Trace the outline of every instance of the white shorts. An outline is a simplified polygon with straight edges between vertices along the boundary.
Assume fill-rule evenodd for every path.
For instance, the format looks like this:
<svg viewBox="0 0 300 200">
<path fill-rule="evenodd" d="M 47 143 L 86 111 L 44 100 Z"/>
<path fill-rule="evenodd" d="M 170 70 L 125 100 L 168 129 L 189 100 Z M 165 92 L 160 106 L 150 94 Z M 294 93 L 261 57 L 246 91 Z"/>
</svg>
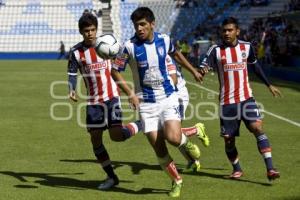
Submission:
<svg viewBox="0 0 300 200">
<path fill-rule="evenodd" d="M 180 113 L 182 120 L 185 119 L 185 114 L 187 107 L 189 103 L 189 95 L 188 91 L 186 87 L 181 87 L 177 92 L 177 94 L 179 99 L 179 103 Z"/>
<path fill-rule="evenodd" d="M 173 93 L 168 97 L 167 98 L 160 101 L 154 103 L 142 102 L 141 101 L 139 109 L 140 119 L 143 125 L 143 133 L 147 133 L 151 131 L 157 131 L 161 129 L 165 121 L 172 120 L 176 120 L 180 122 L 181 118 L 179 110 L 179 103 L 177 93 Z"/>
</svg>

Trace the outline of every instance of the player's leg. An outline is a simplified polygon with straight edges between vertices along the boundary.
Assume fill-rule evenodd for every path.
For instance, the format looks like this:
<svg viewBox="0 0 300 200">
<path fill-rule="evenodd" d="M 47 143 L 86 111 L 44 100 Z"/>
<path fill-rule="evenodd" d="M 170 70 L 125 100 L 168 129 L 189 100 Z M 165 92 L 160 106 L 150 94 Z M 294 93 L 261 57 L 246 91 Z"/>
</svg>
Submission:
<svg viewBox="0 0 300 200">
<path fill-rule="evenodd" d="M 231 164 L 233 168 L 233 171 L 231 175 L 230 174 L 230 178 L 236 179 L 240 178 L 243 174 L 239 161 L 239 157 L 237 149 L 235 143 L 235 137 L 224 137 L 225 147 L 225 152 L 227 156 L 227 157 Z"/>
<path fill-rule="evenodd" d="M 195 126 L 190 127 L 186 127 L 181 129 L 182 133 L 189 137 L 196 135 L 206 147 L 209 146 L 209 138 L 206 133 L 204 124 L 199 122 L 200 123 L 195 124 Z M 177 93 L 179 98 L 179 110 L 181 115 L 181 119 L 184 120 L 185 118 L 185 114 L 187 107 L 189 104 L 189 96 L 188 91 L 186 87 L 181 87 Z"/>
<path fill-rule="evenodd" d="M 200 155 L 200 151 L 197 145 L 196 145 L 189 141 L 185 135 L 181 133 L 181 118 L 179 110 L 179 106 L 178 97 L 176 93 L 171 95 L 165 100 L 161 103 L 161 107 L 162 111 L 160 114 L 160 121 L 163 126 L 164 134 L 166 140 L 171 144 L 177 147 L 183 147 L 186 152 L 192 159 L 197 160 L 199 159 Z"/>
<path fill-rule="evenodd" d="M 142 126 L 142 125 L 141 121 L 137 121 L 128 123 L 127 125 L 123 125 L 122 122 L 122 112 L 121 108 L 120 99 L 118 98 L 113 98 L 112 100 L 106 103 L 107 108 L 108 122 L 107 127 L 108 125 L 110 137 L 113 141 L 124 141 L 135 135 L 141 130 Z"/>
<path fill-rule="evenodd" d="M 200 163 L 199 158 L 197 159 L 193 159 L 195 158 L 191 157 L 189 151 L 188 151 L 186 146 L 191 146 L 188 148 L 192 148 L 196 149 L 191 151 L 197 151 L 201 155 L 200 149 L 195 145 L 189 142 L 185 135 L 183 133 L 182 135 L 181 142 L 178 148 L 180 152 L 184 157 L 187 161 L 187 165 L 185 169 L 184 168 L 184 172 L 199 172 L 201 168 L 201 164 Z"/>
<path fill-rule="evenodd" d="M 123 141 L 124 141 L 134 136 L 141 130 L 141 126 L 142 126 L 140 121 L 138 119 L 137 121 L 128 123 L 129 124 L 124 125 L 120 125 L 114 126 L 109 129 L 110 137 L 113 141 L 118 141 L 116 142 Z"/>
<path fill-rule="evenodd" d="M 238 118 L 238 104 L 231 104 L 229 105 L 225 105 L 221 106 L 220 111 L 220 119 L 221 131 L 221 135 L 224 139 L 225 147 L 225 153 L 233 168 L 233 172 L 232 173 L 229 177 L 235 179 L 236 179 L 240 178 L 243 174 L 242 170 L 240 165 L 238 152 L 237 148 L 235 144 L 235 136 L 238 136 L 239 134 L 240 121 Z"/>
<path fill-rule="evenodd" d="M 99 130 L 95 130 L 95 129 L 90 131 L 92 146 L 93 144 L 93 150 L 96 157 L 98 161 L 107 175 L 107 179 L 101 184 L 98 187 L 98 189 L 105 190 L 109 189 L 115 185 L 117 185 L 119 182 L 117 175 L 114 172 L 109 155 L 103 143 L 102 142 L 102 137 L 103 131 L 98 129 Z"/>
<path fill-rule="evenodd" d="M 205 125 L 203 123 L 199 122 L 200 123 L 196 123 L 194 126 L 190 127 L 185 127 L 181 129 L 183 134 L 184 134 L 189 137 L 196 135 L 202 142 L 205 147 L 208 147 L 210 143 L 210 141 L 208 135 L 206 133 L 205 129 Z"/>
<path fill-rule="evenodd" d="M 271 146 L 269 140 L 267 136 L 264 132 L 262 126 L 261 115 L 260 115 L 258 107 L 254 99 L 250 99 L 243 105 L 243 109 L 247 111 L 245 113 L 244 111 L 243 119 L 249 131 L 254 134 L 255 137 L 257 141 L 257 145 L 258 149 L 264 160 L 267 171 L 267 177 L 269 180 L 273 180 L 280 177 L 280 173 L 273 167 L 272 155 L 272 151 Z"/>
<path fill-rule="evenodd" d="M 273 167 L 272 155 L 272 151 L 271 146 L 269 140 L 267 136 L 262 129 L 261 123 L 259 122 L 255 122 L 248 125 L 248 129 L 253 133 L 257 141 L 257 145 L 258 149 L 264 160 L 266 166 L 267 172 L 267 177 L 269 180 L 273 180 L 280 177 L 280 173 Z"/>
<path fill-rule="evenodd" d="M 182 183 L 182 179 L 179 174 L 176 168 L 173 160 L 170 156 L 168 152 L 163 133 L 157 133 L 160 128 L 160 115 L 161 109 L 159 103 L 146 103 L 142 102 L 140 105 L 140 110 L 139 110 L 141 121 L 143 125 L 142 127 L 144 132 L 156 155 L 159 163 L 162 168 L 168 175 L 175 184 L 175 185 L 170 192 L 169 195 L 173 197 L 179 196 Z"/>
<path fill-rule="evenodd" d="M 167 141 L 172 145 L 179 148 L 180 149 L 182 148 L 188 156 L 189 157 L 193 160 L 198 160 L 200 157 L 200 151 L 197 145 L 194 144 L 190 141 L 188 139 L 185 135 L 181 133 L 180 129 L 181 125 L 180 121 L 176 120 L 168 120 L 164 122 L 164 136 Z"/>
<path fill-rule="evenodd" d="M 145 133 L 149 142 L 154 150 L 157 157 L 159 163 L 161 167 L 164 171 L 170 178 L 172 182 L 172 188 L 170 192 L 169 191 L 169 196 L 174 197 L 179 197 L 182 185 L 182 179 L 178 172 L 174 162 L 170 155 L 169 155 L 167 147 L 165 141 L 164 135 L 162 131 L 159 132 L 155 131 L 152 131 Z"/>
<path fill-rule="evenodd" d="M 249 130 L 253 133 L 256 138 L 257 142 L 257 147 L 263 158 L 266 166 L 267 172 L 267 176 L 269 180 L 273 180 L 280 177 L 280 173 L 273 167 L 272 155 L 272 151 L 271 146 L 269 140 L 267 136 L 263 131 L 261 125 L 261 123 L 257 122 L 256 123 L 252 123 L 248 125 Z"/>
<path fill-rule="evenodd" d="M 199 172 L 201 168 L 201 165 L 199 160 L 196 160 L 191 157 L 188 153 L 184 147 L 185 145 L 188 141 L 185 134 L 190 131 L 183 132 L 186 130 L 190 130 L 192 128 L 181 128 L 182 134 L 181 138 L 182 137 L 181 141 L 182 145 L 179 146 L 179 150 L 183 156 L 184 156 L 188 163 L 186 169 L 184 169 L 184 171 L 189 172 Z M 179 98 L 179 110 L 181 118 L 181 123 L 185 118 L 185 112 L 189 103 L 189 98 L 188 91 L 186 87 L 182 87 L 177 93 Z M 195 130 L 197 131 L 196 127 Z M 199 151 L 200 153 L 200 148 Z"/>
<path fill-rule="evenodd" d="M 90 133 L 91 141 L 93 148 L 93 149 L 95 156 L 105 172 L 106 172 L 108 178 L 101 184 L 100 184 L 98 188 L 104 190 L 109 189 L 115 185 L 117 185 L 119 182 L 118 178 L 114 172 L 109 155 L 102 141 L 102 138 L 103 132 L 106 128 L 105 119 L 108 116 L 105 116 L 104 107 L 99 105 L 88 105 L 87 108 L 87 120 L 86 118 L 88 132 Z"/>
</svg>

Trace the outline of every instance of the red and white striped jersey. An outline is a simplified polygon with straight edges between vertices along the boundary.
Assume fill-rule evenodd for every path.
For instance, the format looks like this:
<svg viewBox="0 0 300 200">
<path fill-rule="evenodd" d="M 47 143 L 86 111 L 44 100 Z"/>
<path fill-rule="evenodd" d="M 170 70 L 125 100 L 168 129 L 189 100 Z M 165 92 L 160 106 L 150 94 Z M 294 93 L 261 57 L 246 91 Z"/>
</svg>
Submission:
<svg viewBox="0 0 300 200">
<path fill-rule="evenodd" d="M 76 76 L 78 69 L 82 75 L 87 90 L 87 94 L 88 104 L 91 105 L 98 104 L 111 99 L 119 96 L 119 90 L 116 83 L 111 76 L 111 69 L 112 65 L 110 60 L 105 60 L 98 56 L 94 48 L 92 47 L 87 47 L 81 42 L 76 45 L 71 49 L 70 53 L 70 57 L 68 67 L 68 76 Z"/>
<path fill-rule="evenodd" d="M 200 65 L 205 66 L 217 69 L 220 85 L 220 104 L 222 105 L 238 103 L 246 100 L 253 96 L 248 77 L 248 72 L 247 68 L 248 64 L 255 64 L 257 61 L 251 43 L 239 40 L 236 46 L 214 45 L 209 49 L 205 58 Z"/>
</svg>

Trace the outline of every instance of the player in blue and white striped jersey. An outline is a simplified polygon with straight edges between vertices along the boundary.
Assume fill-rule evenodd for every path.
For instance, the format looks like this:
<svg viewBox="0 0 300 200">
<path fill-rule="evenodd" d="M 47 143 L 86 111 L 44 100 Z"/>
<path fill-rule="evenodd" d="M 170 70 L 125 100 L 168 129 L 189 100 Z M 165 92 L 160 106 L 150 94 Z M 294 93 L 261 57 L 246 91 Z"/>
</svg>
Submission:
<svg viewBox="0 0 300 200">
<path fill-rule="evenodd" d="M 188 90 L 186 86 L 186 81 L 183 76 L 181 67 L 178 65 L 176 65 L 172 58 L 168 55 L 166 57 L 166 63 L 169 74 L 172 78 L 176 92 L 178 96 L 179 102 L 179 109 L 182 121 L 183 120 L 185 119 L 185 113 L 187 108 L 189 104 L 189 95 Z M 195 124 L 195 126 L 189 127 L 181 128 L 182 133 L 187 136 L 190 137 L 194 135 L 196 135 L 203 143 L 205 147 L 209 146 L 209 138 L 205 132 L 205 128 L 204 124 L 199 122 L 199 123 Z M 201 167 L 199 160 L 195 160 L 191 158 L 185 153 L 184 149 L 180 147 L 179 149 L 188 162 L 187 169 L 185 170 L 190 171 L 194 171 L 199 172 Z M 176 79 L 171 75 L 176 74 Z"/>
<path fill-rule="evenodd" d="M 132 71 L 134 81 L 135 93 L 129 90 L 125 91 L 128 96 L 129 93 L 129 101 L 132 101 L 134 107 L 139 109 L 140 116 L 143 126 L 144 132 L 153 148 L 160 164 L 162 168 L 172 179 L 173 185 L 169 195 L 173 197 L 179 197 L 182 185 L 182 180 L 168 151 L 165 140 L 171 144 L 177 147 L 183 146 L 188 154 L 194 159 L 198 159 L 200 155 L 199 148 L 195 145 L 188 141 L 186 136 L 181 133 L 181 119 L 179 109 L 178 97 L 172 84 L 171 78 L 168 74 L 166 63 L 165 61 L 168 54 L 183 66 L 187 68 L 194 76 L 197 81 L 202 81 L 202 76 L 184 57 L 180 52 L 176 50 L 168 35 L 154 32 L 155 22 L 155 18 L 153 13 L 148 7 L 138 7 L 131 15 L 131 19 L 134 25 L 135 31 L 135 36 L 125 43 L 123 48 L 117 57 L 113 66 L 112 75 L 117 77 L 121 80 L 119 71 L 124 71 L 127 64 L 129 64 Z M 140 102 L 133 101 L 137 95 Z M 124 84 L 120 81 L 119 85 Z"/>
<path fill-rule="evenodd" d="M 170 78 L 168 75 L 167 70 L 165 63 L 165 56 L 169 53 L 173 53 L 175 50 L 174 46 L 171 44 L 169 36 L 162 34 L 158 33 L 154 33 L 153 37 L 153 41 L 149 42 L 143 42 L 139 40 L 138 36 L 134 36 L 131 40 L 127 41 L 121 55 L 117 57 L 115 65 L 119 71 L 124 71 L 127 63 L 130 65 L 133 74 L 138 75 L 134 77 L 135 91 L 138 97 L 145 102 L 157 102 L 160 100 L 170 96 L 174 91 Z"/>
</svg>

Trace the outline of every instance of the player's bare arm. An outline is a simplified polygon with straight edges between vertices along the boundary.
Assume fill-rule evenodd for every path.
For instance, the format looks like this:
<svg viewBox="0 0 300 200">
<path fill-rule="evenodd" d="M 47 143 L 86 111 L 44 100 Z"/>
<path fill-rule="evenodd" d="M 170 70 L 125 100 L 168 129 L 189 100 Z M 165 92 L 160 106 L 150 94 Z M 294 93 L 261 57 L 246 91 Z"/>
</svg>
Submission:
<svg viewBox="0 0 300 200">
<path fill-rule="evenodd" d="M 128 96 L 128 100 L 134 110 L 138 109 L 139 105 L 139 100 L 138 98 L 135 94 L 133 90 L 131 89 L 130 88 L 123 77 L 119 72 L 118 70 L 112 69 L 111 73 L 112 77 L 124 93 Z"/>
<path fill-rule="evenodd" d="M 170 55 L 173 59 L 183 67 L 187 69 L 191 74 L 193 74 L 194 77 L 197 82 L 201 82 L 203 81 L 203 77 L 202 77 L 201 73 L 198 72 L 188 61 L 182 54 L 180 51 L 176 50 L 172 55 Z"/>
<path fill-rule="evenodd" d="M 177 86 L 178 78 L 177 80 L 177 75 L 175 74 L 170 74 L 170 76 L 175 86 L 176 84 Z"/>
</svg>

